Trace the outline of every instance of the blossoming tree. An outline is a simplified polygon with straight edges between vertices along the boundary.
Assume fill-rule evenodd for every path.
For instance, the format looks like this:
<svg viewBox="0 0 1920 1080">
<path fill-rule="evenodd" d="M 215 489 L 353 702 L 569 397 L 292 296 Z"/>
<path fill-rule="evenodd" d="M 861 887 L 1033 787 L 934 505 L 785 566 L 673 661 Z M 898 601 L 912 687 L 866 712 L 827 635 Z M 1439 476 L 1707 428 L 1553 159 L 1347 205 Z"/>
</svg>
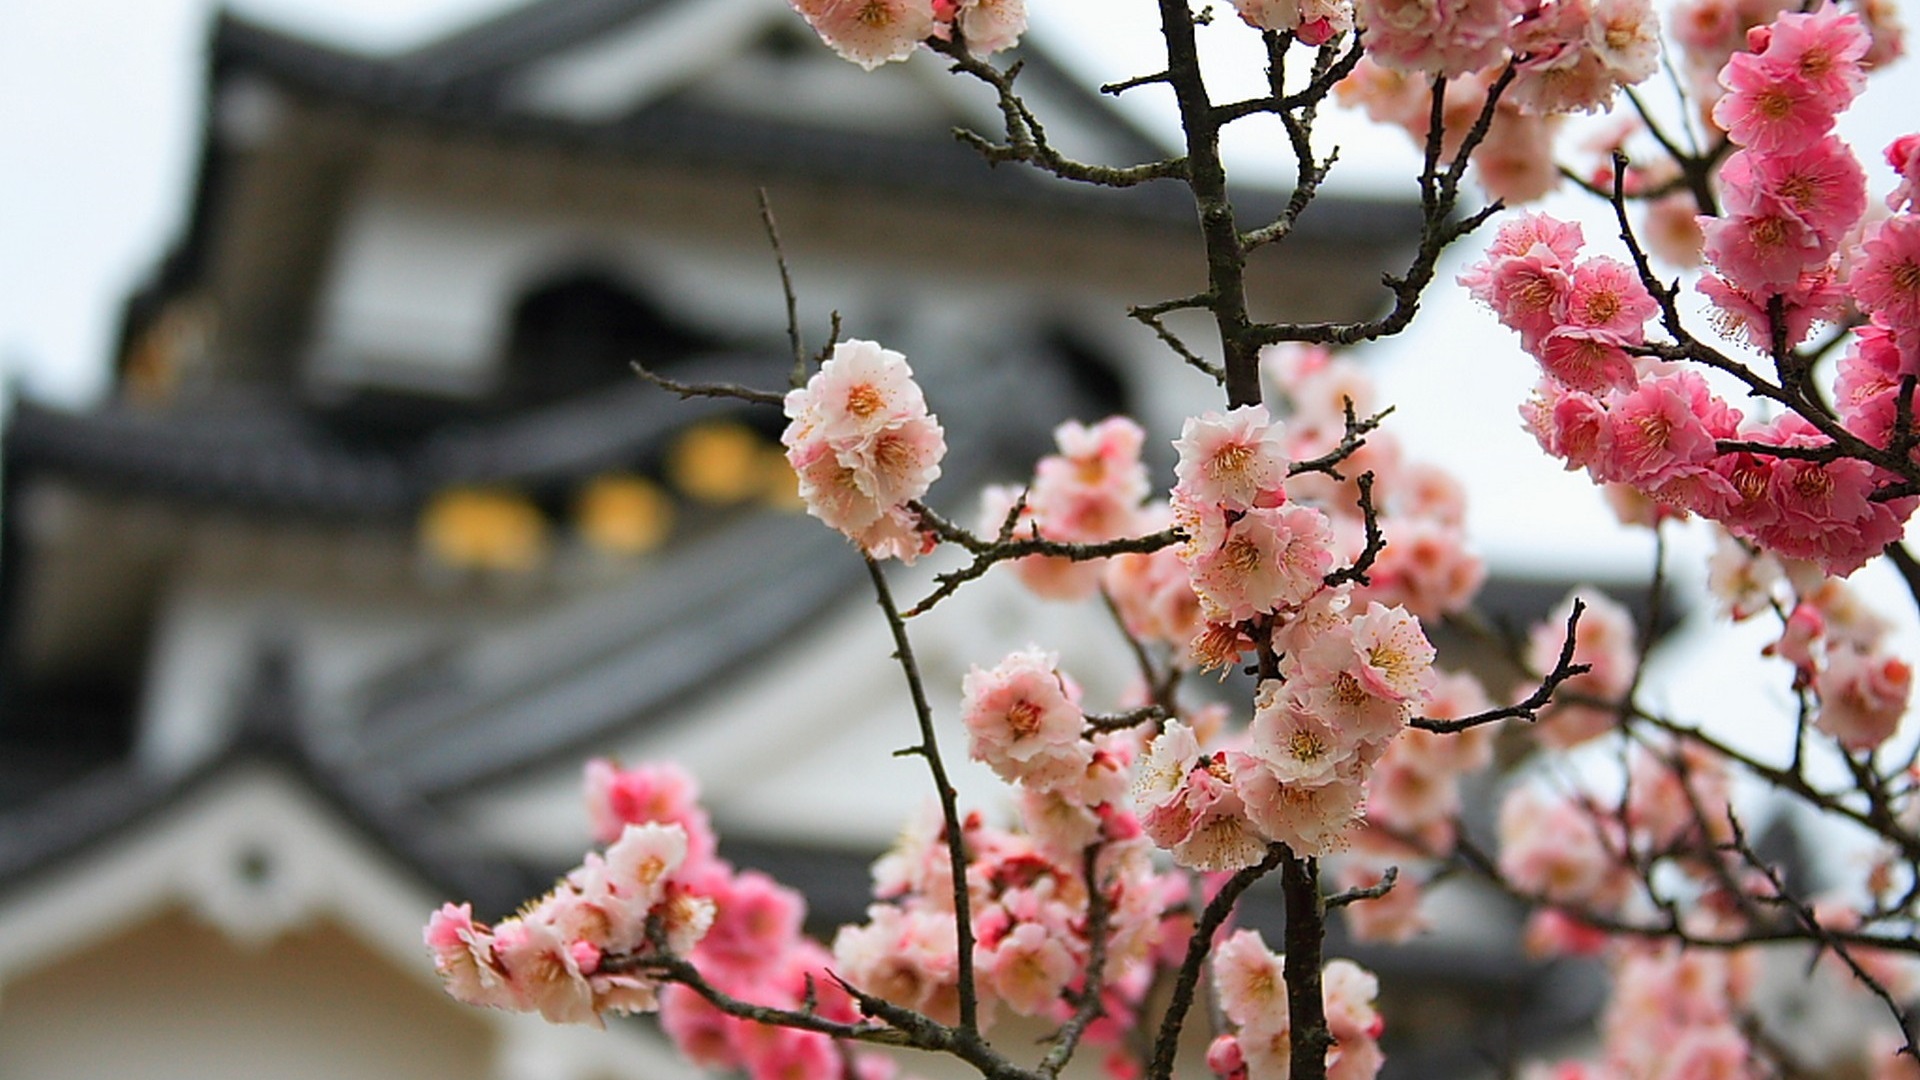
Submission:
<svg viewBox="0 0 1920 1080">
<path fill-rule="evenodd" d="M 872 1046 L 943 1051 L 997 1080 L 1051 1079 L 1086 1047 L 1116 1076 L 1168 1077 L 1187 1024 L 1213 1022 L 1205 1063 L 1224 1078 L 1369 1078 L 1382 1067 L 1374 976 L 1323 951 L 1327 913 L 1341 911 L 1359 939 L 1404 940 L 1423 930 L 1422 887 L 1438 874 L 1471 873 L 1529 905 L 1528 945 L 1543 953 L 1604 955 L 1614 980 L 1596 1061 L 1554 1066 L 1554 1077 L 1801 1076 L 1838 1058 L 1763 1014 L 1752 999 L 1756 967 L 1771 951 L 1833 966 L 1877 1014 L 1863 1069 L 1914 1076 L 1915 915 L 1920 898 L 1920 751 L 1897 737 L 1913 674 L 1845 578 L 1884 555 L 1920 604 L 1920 566 L 1900 541 L 1920 494 L 1920 134 L 1896 140 L 1873 175 L 1831 131 L 1874 67 L 1898 55 L 1898 34 L 1879 2 L 1788 11 L 1782 0 L 1682 0 L 1667 54 L 1648 0 L 1233 0 L 1266 52 L 1266 92 L 1225 102 L 1208 94 L 1189 0 L 1159 0 L 1165 67 L 1104 90 L 1171 89 L 1186 142 L 1176 157 L 1117 166 L 1077 162 L 1053 148 L 1000 53 L 1025 29 L 1022 0 L 792 0 L 828 46 L 869 69 L 929 48 L 998 95 L 1003 131 L 960 134 L 984 155 L 1089 185 L 1184 184 L 1193 195 L 1206 287 L 1128 312 L 1223 389 L 1222 409 L 1186 421 L 1171 490 L 1156 493 L 1133 421 L 1065 422 L 1026 486 L 988 490 L 977 530 L 920 501 L 937 479 L 946 436 L 900 353 L 846 339 L 810 356 L 793 327 L 795 369 L 784 391 L 652 380 L 678 393 L 727 396 L 785 410 L 785 446 L 808 510 L 862 551 L 910 693 L 938 807 L 876 865 L 868 918 L 821 944 L 802 936 L 798 894 L 722 860 L 690 779 L 669 765 L 587 766 L 596 852 L 520 914 L 487 926 L 453 903 L 431 917 L 426 941 L 454 997 L 571 1023 L 651 1010 L 689 1061 L 760 1077 L 885 1080 L 898 1066 Z M 1331 349 L 1402 333 L 1435 281 L 1442 251 L 1486 224 L 1493 237 L 1459 282 L 1516 334 L 1542 375 L 1519 414 L 1544 451 L 1607 486 L 1624 518 L 1658 533 L 1691 516 L 1720 531 L 1710 579 L 1729 620 L 1767 620 L 1794 737 L 1780 759 L 1749 753 L 1642 700 L 1647 629 L 1602 595 L 1576 595 L 1514 651 L 1530 677 L 1501 704 L 1468 673 L 1439 670 L 1422 622 L 1466 611 L 1483 574 L 1462 543 L 1462 485 L 1401 453 L 1366 377 Z M 1336 94 L 1419 141 L 1421 226 L 1409 265 L 1386 280 L 1385 314 L 1360 322 L 1263 322 L 1250 309 L 1243 270 L 1254 251 L 1285 242 L 1335 162 L 1314 144 L 1317 113 Z M 910 620 L 1002 563 L 1032 591 L 1067 604 L 1103 599 L 1130 646 L 1139 686 L 1118 712 L 1091 712 L 1077 683 L 1042 646 L 1016 652 L 949 689 L 925 685 L 913 655 Z M 1881 853 L 1861 878 L 1823 896 L 1800 895 L 1750 844 L 1733 789 L 1757 783 L 1873 840 Z M 1290 201 L 1275 220 L 1243 222 L 1227 192 L 1220 132 L 1255 115 L 1279 118 L 1298 168 Z M 1016 792 L 1018 820 L 1002 824 L 958 804 L 936 734 L 934 699 L 957 691 L 968 751 Z M 1565 179 L 1610 204 L 1619 234 L 1603 253 L 1571 222 L 1461 203 L 1469 174 L 1495 199 L 1524 203 Z M 1461 825 L 1461 778 L 1489 767 L 1499 727 L 1529 745 L 1507 786 L 1494 845 Z M 1554 140 L 1566 114 L 1600 110 L 1623 117 L 1590 167 L 1561 164 Z M 1617 749 L 1618 776 L 1547 783 L 1530 763 L 1592 744 Z M 1285 941 L 1233 926 L 1237 901 L 1270 874 L 1285 894 Z M 957 549 L 929 594 L 902 608 L 881 565 Z M 1253 676 L 1238 708 L 1206 703 L 1193 682 L 1223 668 Z M 988 1037 L 1003 1017 L 1028 1017 L 1052 1032 L 1032 1054 Z M 1181 310 L 1210 316 L 1218 340 L 1197 349 L 1166 322 Z M 1655 109 L 1636 88 L 1662 72 L 1675 108 Z"/>
</svg>

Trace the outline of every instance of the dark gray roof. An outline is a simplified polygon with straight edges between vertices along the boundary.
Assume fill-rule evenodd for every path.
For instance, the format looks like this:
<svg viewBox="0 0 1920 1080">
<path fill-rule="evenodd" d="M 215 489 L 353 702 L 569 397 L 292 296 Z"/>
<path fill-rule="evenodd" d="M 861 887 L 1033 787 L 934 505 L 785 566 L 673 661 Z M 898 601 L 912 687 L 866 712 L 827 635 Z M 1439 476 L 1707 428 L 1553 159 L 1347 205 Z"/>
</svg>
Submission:
<svg viewBox="0 0 1920 1080">
<path fill-rule="evenodd" d="M 161 776 L 130 761 L 102 767 L 33 801 L 0 814 L 0 898 L 112 840 L 153 821 L 195 793 L 248 765 L 277 769 L 325 803 L 338 817 L 434 890 L 473 901 L 477 909 L 495 915 L 508 913 L 551 880 L 546 874 L 478 847 L 470 836 L 411 793 L 371 775 L 326 764 L 316 757 L 297 733 L 293 706 L 278 659 L 270 652 L 259 669 L 240 735 L 221 753 L 183 775 Z"/>
<path fill-rule="evenodd" d="M 453 484 L 505 484 L 532 487 L 574 480 L 610 469 L 627 468 L 690 423 L 740 405 L 707 400 L 684 401 L 636 380 L 612 383 L 577 398 L 519 412 L 462 416 L 434 398 L 405 402 L 400 408 L 427 416 L 440 409 L 442 422 L 416 439 L 396 438 L 369 427 L 354 410 L 314 404 L 280 388 L 222 387 L 155 407 L 116 401 L 90 412 L 72 412 L 21 401 L 5 425 L 4 454 L 16 476 L 50 472 L 90 487 L 276 513 L 356 520 L 404 519 L 435 492 Z M 702 379 L 751 382 L 777 381 L 782 368 L 776 359 L 716 355 L 696 362 Z"/>
<path fill-rule="evenodd" d="M 334 49 L 228 14 L 219 16 L 212 45 L 216 78 L 246 70 L 302 92 L 448 132 L 463 131 L 585 153 L 746 173 L 758 183 L 789 177 L 1056 213 L 1074 213 L 1172 228 L 1191 228 L 1196 213 L 1184 189 L 1170 180 L 1118 190 L 1056 181 L 1023 166 L 991 167 L 951 137 L 896 136 L 770 123 L 745 116 L 702 109 L 670 97 L 607 123 L 577 122 L 515 108 L 503 100 L 501 91 L 511 75 L 532 62 L 638 19 L 652 17 L 684 0 L 541 0 L 398 58 L 377 58 Z M 1321 195 L 1294 233 L 1306 242 L 1337 242 L 1348 247 L 1399 249 L 1418 224 L 1418 209 L 1408 200 Z M 1044 86 L 1050 96 L 1137 161 L 1162 157 L 1167 149 L 1028 42 L 1021 47 L 1022 79 Z M 1285 192 L 1247 188 L 1235 197 L 1247 222 L 1269 220 L 1285 207 Z"/>
</svg>

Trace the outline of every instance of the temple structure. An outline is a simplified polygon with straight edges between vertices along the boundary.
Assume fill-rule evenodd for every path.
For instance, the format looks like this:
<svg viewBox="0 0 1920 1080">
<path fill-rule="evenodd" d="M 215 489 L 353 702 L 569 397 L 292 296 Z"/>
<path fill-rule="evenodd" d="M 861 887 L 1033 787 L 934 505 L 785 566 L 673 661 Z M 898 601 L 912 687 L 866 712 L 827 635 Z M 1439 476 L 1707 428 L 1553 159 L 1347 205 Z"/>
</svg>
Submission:
<svg viewBox="0 0 1920 1080">
<path fill-rule="evenodd" d="M 680 759 L 700 777 L 731 857 L 805 888 L 821 925 L 860 915 L 868 862 L 927 791 L 916 764 L 891 758 L 911 716 L 858 560 L 841 538 L 794 511 L 774 411 L 675 399 L 634 379 L 632 362 L 678 377 L 782 389 L 792 367 L 783 296 L 757 204 L 765 190 L 798 282 L 799 322 L 817 349 L 830 323 L 908 354 L 954 447 L 933 498 L 965 516 L 979 483 L 1023 476 L 1059 421 L 1132 411 L 1159 437 L 1214 390 L 1123 314 L 1125 306 L 1193 292 L 1205 280 L 1184 190 L 1079 188 L 980 160 L 950 129 L 996 130 L 992 99 L 926 54 L 868 75 L 822 49 L 781 0 L 543 0 L 399 56 L 357 56 L 225 16 L 210 33 L 203 156 L 186 231 L 126 310 L 111 400 L 80 414 L 20 402 L 5 426 L 0 534 L 0 1075 L 671 1077 L 688 1074 L 643 1022 L 600 1034 L 460 1008 L 440 996 L 417 936 L 427 910 L 455 896 L 497 915 L 536 891 L 583 848 L 578 765 L 591 753 Z M 1403 260 L 1416 210 L 1404 203 L 1324 196 L 1253 275 L 1267 314 L 1353 319 L 1385 301 L 1378 275 Z M 1473 1066 L 1486 1015 L 1565 1011 L 1505 955 L 1451 946 L 1396 962 L 1455 989 L 1395 1013 L 1415 1076 Z M 929 683 L 957 695 L 960 675 L 1068 618 L 990 586 L 915 624 Z M 1160 145 L 1032 43 L 1019 83 L 1060 147 L 1087 159 L 1121 164 L 1161 155 Z M 1107 642 L 1063 640 L 1069 665 L 1098 685 Z M 1281 194 L 1247 191 L 1249 215 L 1278 212 Z M 1457 1010 L 1464 989 L 1496 1007 Z"/>
</svg>

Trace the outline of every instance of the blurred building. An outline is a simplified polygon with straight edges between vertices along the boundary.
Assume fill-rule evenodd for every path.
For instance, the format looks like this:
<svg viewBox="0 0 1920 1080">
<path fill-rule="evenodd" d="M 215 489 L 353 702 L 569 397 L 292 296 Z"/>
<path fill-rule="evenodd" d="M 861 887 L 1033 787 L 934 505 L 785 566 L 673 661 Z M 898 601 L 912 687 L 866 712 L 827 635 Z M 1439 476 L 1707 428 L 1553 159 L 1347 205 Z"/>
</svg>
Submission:
<svg viewBox="0 0 1920 1080">
<path fill-rule="evenodd" d="M 600 1034 L 457 1007 L 439 994 L 417 935 L 428 910 L 454 896 L 501 914 L 579 857 L 585 830 L 576 795 L 579 762 L 593 752 L 683 760 L 700 776 L 732 857 L 806 888 L 823 924 L 859 916 L 866 863 L 926 795 L 921 771 L 892 757 L 911 715 L 858 560 L 839 537 L 795 512 L 773 410 L 677 400 L 634 379 L 632 362 L 686 379 L 782 388 L 792 367 L 783 298 L 756 202 L 767 191 L 798 281 L 801 325 L 817 349 L 834 311 L 846 336 L 877 338 L 911 357 L 954 447 L 934 496 L 963 515 L 979 482 L 1022 476 L 1058 421 L 1131 410 L 1160 435 L 1215 391 L 1122 314 L 1125 306 L 1193 292 L 1204 279 L 1189 200 L 1177 185 L 1091 190 L 983 163 L 950 129 L 997 130 L 994 101 L 927 54 L 869 75 L 831 56 L 779 0 L 544 0 L 400 56 L 356 56 L 225 16 L 210 36 L 203 156 L 186 233 L 126 310 L 113 400 L 77 415 L 22 403 L 6 425 L 0 531 L 0 1075 L 666 1077 L 685 1073 L 643 1023 Z M 1253 273 L 1267 315 L 1355 319 L 1381 299 L 1378 274 L 1404 258 L 1415 210 L 1399 203 L 1324 197 Z M 1064 618 L 987 587 L 914 624 L 930 684 L 957 698 L 960 673 L 1029 638 L 1058 642 L 1093 683 L 1108 642 L 1053 638 L 1034 621 Z M 1120 164 L 1164 151 L 1033 44 L 1018 83 L 1065 151 Z M 1526 996 L 1505 958 L 1457 951 L 1426 967 L 1476 992 Z M 1251 219 L 1279 212 L 1280 194 L 1252 191 L 1240 203 Z M 1444 1035 L 1464 1022 L 1442 994 L 1428 1025 Z"/>
</svg>

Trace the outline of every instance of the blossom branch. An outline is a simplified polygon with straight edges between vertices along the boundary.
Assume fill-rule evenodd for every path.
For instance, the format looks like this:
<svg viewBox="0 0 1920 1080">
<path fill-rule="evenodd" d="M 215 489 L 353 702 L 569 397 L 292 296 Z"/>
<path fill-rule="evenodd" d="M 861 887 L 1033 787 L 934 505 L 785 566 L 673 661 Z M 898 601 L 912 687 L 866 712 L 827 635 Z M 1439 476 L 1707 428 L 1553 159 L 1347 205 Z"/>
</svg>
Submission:
<svg viewBox="0 0 1920 1080">
<path fill-rule="evenodd" d="M 971 918 L 971 901 L 966 884 L 967 855 L 956 792 L 949 780 L 940 753 L 931 710 L 903 618 L 896 605 L 878 563 L 869 556 L 865 561 L 878 603 L 884 613 L 895 647 L 894 656 L 906 678 L 921 737 L 920 744 L 900 752 L 918 755 L 927 762 L 941 808 L 954 891 L 959 1008 L 959 1037 L 962 1042 L 981 1042 L 978 1024 L 978 1004 L 973 959 L 974 942 Z"/>
<path fill-rule="evenodd" d="M 1146 1072 L 1146 1080 L 1169 1080 L 1186 1015 L 1190 1011 L 1202 971 L 1216 933 L 1231 915 L 1240 896 L 1257 881 L 1277 868 L 1290 854 L 1283 844 L 1272 844 L 1263 861 L 1235 872 L 1223 885 L 1202 911 L 1190 938 L 1153 1046 L 1153 1055 Z"/>
<path fill-rule="evenodd" d="M 1459 718 L 1414 717 L 1408 721 L 1410 726 L 1431 732 L 1445 734 L 1454 733 L 1506 719 L 1519 718 L 1535 723 L 1539 718 L 1539 712 L 1549 705 L 1558 687 L 1567 680 L 1590 671 L 1591 665 L 1573 662 L 1576 644 L 1578 621 L 1585 609 L 1585 603 L 1575 596 L 1567 621 L 1562 647 L 1553 667 L 1543 675 L 1537 688 L 1524 701 Z"/>
<path fill-rule="evenodd" d="M 1053 1044 L 1037 1069 L 1040 1076 L 1053 1080 L 1070 1060 L 1088 1026 L 1104 1013 L 1102 998 L 1107 957 L 1110 905 L 1098 871 L 1100 844 L 1096 843 L 1085 848 L 1082 854 L 1082 875 L 1088 898 L 1087 922 L 1088 958 L 1082 986 L 1075 994 L 1075 1012 L 1053 1036 Z"/>
<path fill-rule="evenodd" d="M 1118 188 L 1129 187 L 1157 179 L 1176 178 L 1185 175 L 1185 164 L 1179 157 L 1121 167 L 1096 165 L 1067 158 L 1048 144 L 1044 128 L 1018 94 L 1014 85 L 1022 66 L 1016 63 L 1004 71 L 970 53 L 957 30 L 950 40 L 928 39 L 927 46 L 950 61 L 952 71 L 969 75 L 990 86 L 996 93 L 1005 131 L 1005 143 L 996 143 L 967 129 L 954 129 L 955 138 L 977 150 L 989 163 L 1025 162 L 1061 179 Z"/>
<path fill-rule="evenodd" d="M 676 394 L 684 400 L 699 397 L 735 399 L 755 404 L 783 406 L 785 398 L 783 394 L 759 390 L 728 383 L 682 383 L 653 372 L 636 360 L 631 366 L 639 377 L 663 389 Z"/>
<path fill-rule="evenodd" d="M 764 229 L 774 254 L 781 283 L 785 307 L 787 335 L 793 355 L 794 365 L 790 378 L 790 385 L 795 388 L 803 386 L 807 379 L 807 354 L 799 325 L 797 298 L 777 224 L 766 189 L 762 187 L 757 189 L 758 206 Z"/>
</svg>

